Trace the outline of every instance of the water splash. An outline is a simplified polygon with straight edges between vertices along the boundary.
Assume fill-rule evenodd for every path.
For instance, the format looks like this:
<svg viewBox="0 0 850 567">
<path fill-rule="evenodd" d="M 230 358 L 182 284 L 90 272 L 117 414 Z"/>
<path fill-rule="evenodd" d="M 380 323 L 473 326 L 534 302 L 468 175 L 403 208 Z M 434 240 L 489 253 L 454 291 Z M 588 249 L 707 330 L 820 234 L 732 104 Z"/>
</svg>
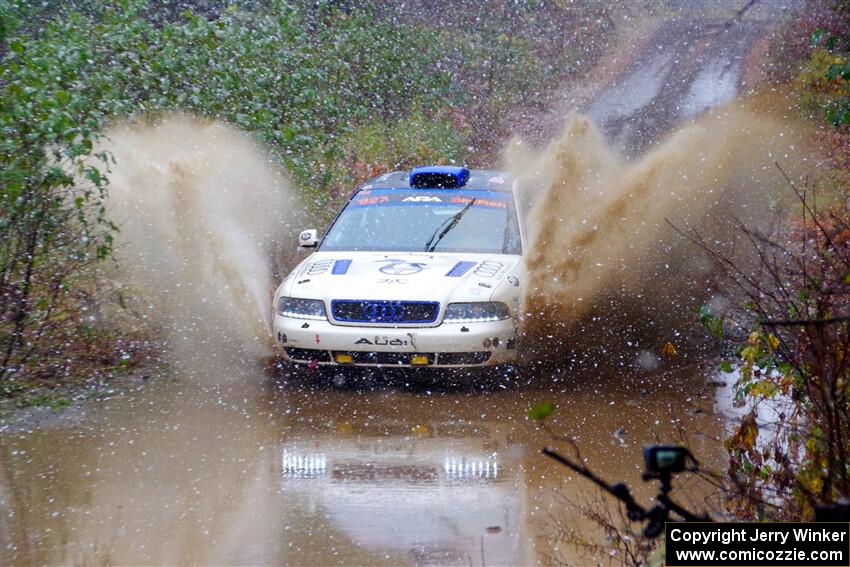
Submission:
<svg viewBox="0 0 850 567">
<path fill-rule="evenodd" d="M 781 162 L 791 170 L 796 160 L 794 125 L 754 113 L 745 104 L 734 103 L 718 109 L 678 129 L 644 156 L 631 162 L 621 157 L 587 117 L 575 114 L 568 117 L 562 135 L 540 151 L 514 139 L 506 147 L 504 162 L 513 173 L 538 175 L 543 189 L 529 217 L 533 243 L 528 258 L 530 285 L 526 300 L 531 344 L 545 344 L 546 358 L 567 366 L 582 349 L 595 350 L 595 360 L 614 357 L 622 365 L 640 364 L 652 368 L 658 347 L 666 342 L 682 342 L 686 330 L 696 318 L 692 311 L 712 295 L 711 262 L 669 225 L 695 230 L 719 246 L 730 249 L 741 236 L 740 224 L 763 227 L 770 223 L 779 204 L 774 196 L 783 182 L 774 162 Z"/>
<path fill-rule="evenodd" d="M 115 276 L 144 298 L 143 316 L 160 325 L 179 360 L 216 362 L 227 356 L 259 357 L 270 352 L 270 301 L 275 283 L 273 270 L 290 230 L 290 223 L 298 208 L 285 173 L 272 165 L 266 152 L 247 135 L 221 123 L 182 115 L 166 115 L 153 122 L 119 124 L 109 129 L 102 150 L 110 151 L 116 160 L 110 175 L 109 217 L 120 227 L 115 254 L 120 272 Z"/>
</svg>

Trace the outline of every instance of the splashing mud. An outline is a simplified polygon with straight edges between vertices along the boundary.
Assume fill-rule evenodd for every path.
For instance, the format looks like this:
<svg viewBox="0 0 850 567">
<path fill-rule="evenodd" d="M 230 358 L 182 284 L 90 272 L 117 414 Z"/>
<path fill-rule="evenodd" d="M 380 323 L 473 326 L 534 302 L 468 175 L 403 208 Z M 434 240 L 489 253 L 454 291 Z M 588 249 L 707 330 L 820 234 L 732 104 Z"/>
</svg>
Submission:
<svg viewBox="0 0 850 567">
<path fill-rule="evenodd" d="M 266 152 L 246 135 L 221 123 L 180 115 L 167 115 L 151 123 L 121 124 L 109 129 L 103 149 L 111 152 L 115 160 L 110 176 L 109 215 L 120 228 L 115 249 L 119 273 L 114 276 L 144 298 L 143 316 L 162 328 L 178 360 L 196 365 L 199 360 L 215 366 L 226 357 L 256 358 L 269 352 L 270 298 L 275 284 L 273 270 L 297 208 L 289 184 L 282 172 L 271 165 Z"/>
<path fill-rule="evenodd" d="M 530 280 L 527 310 L 530 314 L 529 343 L 545 345 L 546 359 L 564 368 L 576 362 L 582 351 L 594 365 L 603 358 L 621 365 L 639 364 L 645 368 L 655 368 L 660 346 L 669 341 L 681 347 L 687 327 L 696 319 L 692 311 L 712 296 L 711 264 L 703 253 L 678 234 L 669 223 L 683 230 L 694 230 L 716 245 L 731 248 L 742 235 L 740 225 L 765 228 L 773 221 L 783 181 L 774 161 L 793 171 L 796 160 L 793 127 L 783 122 L 755 114 L 739 103 L 720 108 L 677 130 L 642 158 L 630 162 L 620 156 L 588 118 L 574 114 L 567 119 L 562 135 L 538 152 L 515 139 L 506 147 L 506 166 L 515 173 L 539 176 L 543 190 L 530 215 L 533 245 L 528 258 Z"/>
</svg>

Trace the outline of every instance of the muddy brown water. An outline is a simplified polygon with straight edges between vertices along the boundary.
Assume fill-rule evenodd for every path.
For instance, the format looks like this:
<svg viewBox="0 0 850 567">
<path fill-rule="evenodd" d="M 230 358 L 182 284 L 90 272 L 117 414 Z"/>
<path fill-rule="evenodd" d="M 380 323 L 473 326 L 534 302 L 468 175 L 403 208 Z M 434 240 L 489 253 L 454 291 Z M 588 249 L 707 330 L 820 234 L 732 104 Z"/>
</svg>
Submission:
<svg viewBox="0 0 850 567">
<path fill-rule="evenodd" d="M 524 417 L 528 407 L 544 399 L 560 405 L 551 423 L 553 431 L 576 437 L 587 463 L 607 479 L 628 481 L 647 502 L 652 487 L 640 484 L 641 448 L 646 443 L 679 440 L 680 427 L 688 431 L 692 450 L 708 461 L 718 459 L 712 391 L 699 371 L 689 370 L 651 377 L 617 376 L 563 376 L 547 388 L 412 386 L 405 375 L 343 385 L 315 385 L 311 376 L 274 380 L 249 364 L 212 385 L 185 377 L 153 384 L 133 394 L 92 406 L 83 425 L 7 430 L 3 437 L 0 471 L 2 527 L 2 564 L 456 564 L 460 565 L 535 564 L 554 553 L 571 558 L 574 550 L 553 550 L 552 528 L 581 522 L 575 509 L 564 508 L 556 493 L 578 499 L 594 492 L 589 482 L 571 475 L 539 453 L 552 439 Z"/>
</svg>

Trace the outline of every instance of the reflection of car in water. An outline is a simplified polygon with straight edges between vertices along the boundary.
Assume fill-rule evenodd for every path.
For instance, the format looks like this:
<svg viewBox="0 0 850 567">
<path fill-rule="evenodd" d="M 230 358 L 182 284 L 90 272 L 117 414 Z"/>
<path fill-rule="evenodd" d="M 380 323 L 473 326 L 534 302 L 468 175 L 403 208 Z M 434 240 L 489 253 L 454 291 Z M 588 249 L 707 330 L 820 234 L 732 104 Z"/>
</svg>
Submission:
<svg viewBox="0 0 850 567">
<path fill-rule="evenodd" d="M 321 240 L 314 229 L 301 232 L 299 245 L 318 249 L 295 268 L 277 289 L 274 299 L 274 332 L 280 352 L 289 361 L 331 366 L 471 367 L 497 365 L 514 361 L 525 283 L 523 256 L 526 238 L 521 218 L 522 187 L 518 180 L 503 172 L 436 166 L 386 174 L 369 181 L 357 190 Z"/>
<path fill-rule="evenodd" d="M 409 428 L 400 432 L 383 431 L 367 436 L 340 437 L 339 433 L 312 434 L 288 439 L 283 445 L 280 462 L 284 493 L 288 502 L 319 514 L 335 533 L 342 533 L 355 545 L 376 554 L 402 556 L 418 564 L 482 564 L 482 550 L 488 564 L 519 564 L 525 561 L 527 535 L 523 533 L 524 491 L 519 467 L 508 459 L 508 447 L 492 437 L 480 434 L 471 438 L 468 431 L 451 431 L 461 426 L 447 425 L 428 434 L 411 434 Z"/>
</svg>

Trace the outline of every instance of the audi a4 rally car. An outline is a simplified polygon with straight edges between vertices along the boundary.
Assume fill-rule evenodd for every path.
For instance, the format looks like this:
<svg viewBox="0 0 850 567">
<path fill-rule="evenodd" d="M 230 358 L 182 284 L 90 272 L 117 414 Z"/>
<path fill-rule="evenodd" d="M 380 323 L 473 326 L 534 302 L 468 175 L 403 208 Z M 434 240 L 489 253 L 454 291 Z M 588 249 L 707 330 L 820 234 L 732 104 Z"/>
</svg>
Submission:
<svg viewBox="0 0 850 567">
<path fill-rule="evenodd" d="M 317 249 L 291 272 L 274 293 L 273 331 L 281 355 L 290 362 L 322 366 L 471 367 L 505 364 L 516 360 L 525 284 L 523 251 L 526 244 L 523 223 L 524 184 L 504 172 L 432 165 L 403 172 L 387 173 L 368 181 L 355 192 L 322 238 L 312 229 L 299 233 L 299 246 Z"/>
</svg>

